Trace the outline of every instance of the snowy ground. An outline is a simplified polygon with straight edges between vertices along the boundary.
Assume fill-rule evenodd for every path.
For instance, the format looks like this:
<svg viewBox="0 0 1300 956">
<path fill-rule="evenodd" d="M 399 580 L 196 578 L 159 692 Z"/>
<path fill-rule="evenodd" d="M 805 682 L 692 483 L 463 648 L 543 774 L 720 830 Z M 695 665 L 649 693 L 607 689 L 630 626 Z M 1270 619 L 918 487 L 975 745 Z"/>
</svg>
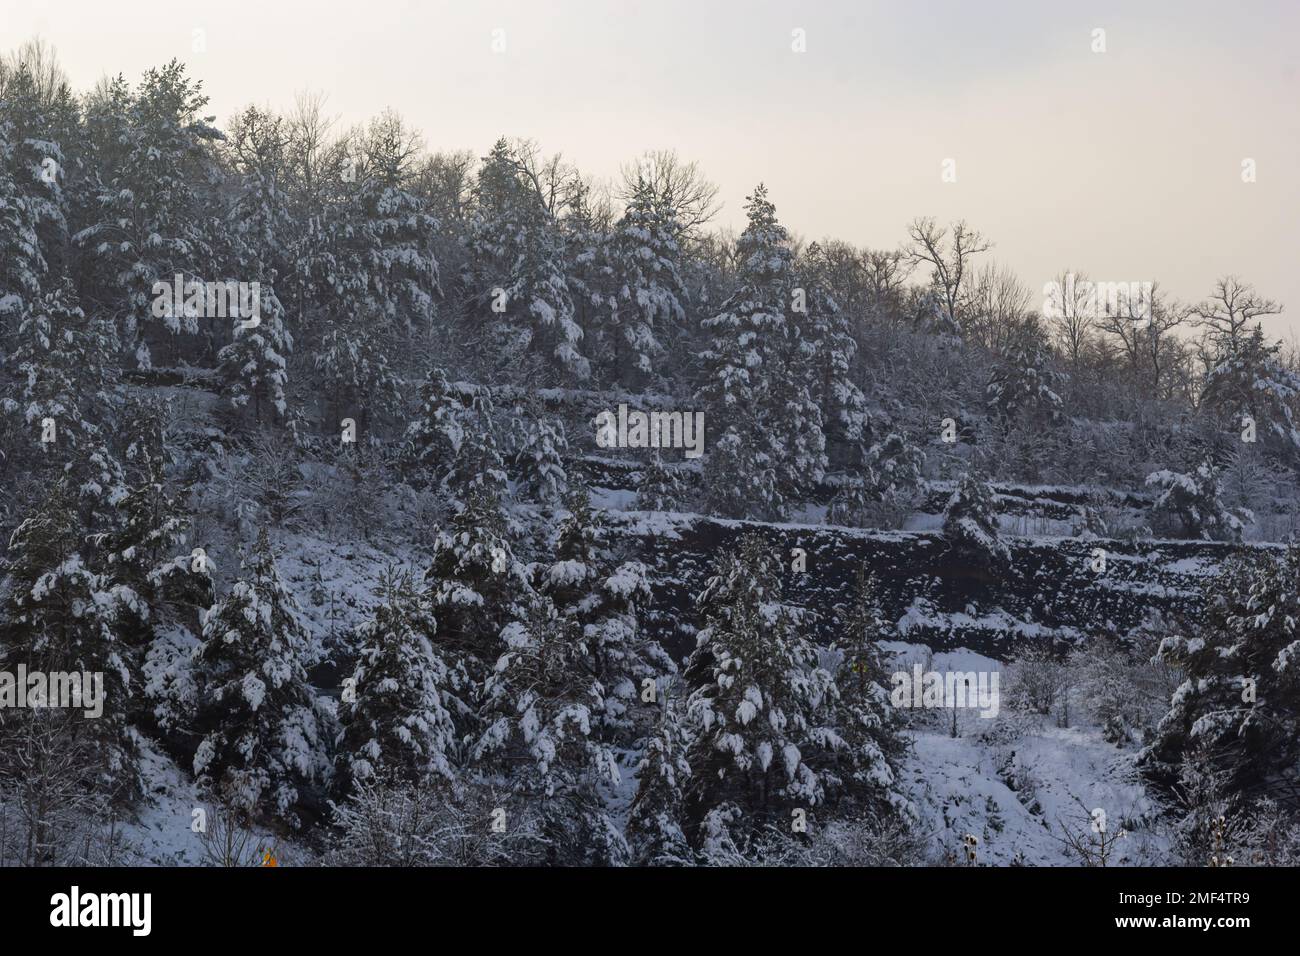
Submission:
<svg viewBox="0 0 1300 956">
<path fill-rule="evenodd" d="M 1077 866 L 1080 862 L 1065 845 L 1062 828 L 1091 835 L 1096 810 L 1104 811 L 1105 826 L 1113 832 L 1122 826 L 1127 832 L 1110 865 L 1161 865 L 1168 852 L 1168 840 L 1155 819 L 1157 809 L 1134 770 L 1135 749 L 1122 750 L 1103 740 L 1096 726 L 1056 727 L 1053 718 L 1019 713 L 1002 705 L 995 717 L 982 717 L 975 711 L 960 712 L 957 737 L 950 736 L 950 711 L 924 715 L 909 735 L 913 744 L 902 769 L 903 780 L 920 813 L 933 858 L 964 860 L 963 839 L 968 833 L 978 838 L 977 861 L 981 865 Z M 998 671 L 1000 663 L 965 650 L 936 654 L 927 668 L 937 671 Z M 930 659 L 923 645 L 890 644 L 899 670 Z M 1005 674 L 999 684 L 1005 695 Z"/>
<path fill-rule="evenodd" d="M 203 798 L 189 776 L 181 771 L 170 758 L 148 747 L 142 755 L 143 771 L 153 787 L 141 802 L 135 817 L 120 828 L 121 852 L 112 863 L 136 866 L 196 866 L 205 864 L 204 839 L 195 827 L 208 829 L 214 824 L 212 804 Z M 273 854 L 277 866 L 306 862 L 310 854 L 264 831 L 255 831 L 246 847 L 245 858 L 253 866 L 269 851 Z"/>
</svg>

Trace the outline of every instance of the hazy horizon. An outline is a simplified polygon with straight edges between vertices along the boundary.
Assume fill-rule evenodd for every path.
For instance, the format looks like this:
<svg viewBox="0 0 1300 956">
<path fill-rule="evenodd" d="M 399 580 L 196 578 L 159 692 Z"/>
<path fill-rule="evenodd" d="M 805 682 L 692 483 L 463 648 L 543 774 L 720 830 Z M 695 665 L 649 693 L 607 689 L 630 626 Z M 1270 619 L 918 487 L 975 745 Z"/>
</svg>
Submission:
<svg viewBox="0 0 1300 956">
<path fill-rule="evenodd" d="M 827 1 L 812 11 L 773 2 L 737 4 L 429 3 L 313 4 L 298 11 L 240 0 L 219 4 L 142 0 L 126 15 L 106 4 L 30 3 L 4 12 L 6 51 L 37 35 L 50 42 L 78 92 L 118 72 L 134 83 L 145 69 L 178 57 L 203 83 L 220 126 L 249 102 L 286 110 L 301 90 L 327 94 L 326 110 L 346 128 L 391 106 L 420 131 L 429 150 L 469 149 L 482 156 L 499 135 L 530 137 L 547 153 L 561 152 L 587 175 L 608 180 L 645 149 L 673 148 L 721 186 L 718 228 L 742 225 L 744 197 L 763 180 L 786 226 L 807 239 L 833 237 L 875 248 L 897 248 L 914 216 L 967 220 L 997 245 L 985 257 L 1012 268 L 1035 295 L 1064 267 L 1107 281 L 1158 280 L 1175 298 L 1194 303 L 1208 294 L 1216 277 L 1233 272 L 1290 308 L 1264 325 L 1273 337 L 1300 333 L 1300 269 L 1295 268 L 1300 197 L 1293 170 L 1300 168 L 1300 126 L 1295 107 L 1300 56 L 1288 46 L 1300 26 L 1300 6 L 1271 2 L 1234 7 L 1230 16 L 1207 4 L 1151 3 L 1136 11 L 1101 2 L 1086 15 L 1016 2 L 978 6 L 940 2 L 907 8 Z M 1242 182 L 1241 163 L 1253 158 L 1258 181 Z M 946 159 L 956 162 L 957 182 L 940 181 Z M 792 51 L 795 29 L 805 30 L 806 53 Z M 1092 52 L 1096 28 L 1105 29 L 1106 52 Z M 494 30 L 505 30 L 505 51 L 493 52 Z"/>
</svg>

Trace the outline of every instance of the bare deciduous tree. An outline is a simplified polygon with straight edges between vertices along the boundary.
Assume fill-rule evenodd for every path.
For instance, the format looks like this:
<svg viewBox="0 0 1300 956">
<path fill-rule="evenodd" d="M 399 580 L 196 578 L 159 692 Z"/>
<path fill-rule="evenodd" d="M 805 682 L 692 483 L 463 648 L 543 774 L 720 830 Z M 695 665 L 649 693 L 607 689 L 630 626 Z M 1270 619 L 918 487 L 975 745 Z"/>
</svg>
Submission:
<svg viewBox="0 0 1300 956">
<path fill-rule="evenodd" d="M 1218 358 L 1237 355 L 1251 328 L 1261 317 L 1280 314 L 1283 310 L 1283 306 L 1260 295 L 1251 284 L 1242 282 L 1238 277 L 1230 275 L 1219 279 L 1211 296 L 1191 310 L 1199 318 L 1199 324 L 1205 328 Z"/>
<path fill-rule="evenodd" d="M 972 257 L 991 248 L 992 244 L 964 221 L 959 221 L 948 228 L 938 226 L 932 217 L 919 217 L 911 223 L 908 230 L 911 243 L 906 252 L 912 265 L 929 264 L 932 269 L 932 282 L 949 316 L 960 324 L 964 294 Z"/>
<path fill-rule="evenodd" d="M 1086 275 L 1067 269 L 1054 278 L 1047 291 L 1045 307 L 1057 346 L 1069 364 L 1076 377 L 1086 356 L 1089 338 L 1096 321 L 1089 294 L 1090 283 Z"/>
<path fill-rule="evenodd" d="M 1031 292 L 1010 269 L 989 262 L 977 273 L 972 276 L 971 288 L 965 298 L 963 329 L 970 339 L 1000 354 L 1024 334 L 1026 322 L 1029 317 L 1032 298 Z"/>
<path fill-rule="evenodd" d="M 648 150 L 634 162 L 623 166 L 621 170 L 622 182 L 618 197 L 625 201 L 630 197 L 639 179 L 648 183 L 656 195 L 671 206 L 679 224 L 678 238 L 696 238 L 700 230 L 715 217 L 722 205 L 716 200 L 720 188 L 705 177 L 697 162 L 682 160 L 674 150 Z"/>
</svg>

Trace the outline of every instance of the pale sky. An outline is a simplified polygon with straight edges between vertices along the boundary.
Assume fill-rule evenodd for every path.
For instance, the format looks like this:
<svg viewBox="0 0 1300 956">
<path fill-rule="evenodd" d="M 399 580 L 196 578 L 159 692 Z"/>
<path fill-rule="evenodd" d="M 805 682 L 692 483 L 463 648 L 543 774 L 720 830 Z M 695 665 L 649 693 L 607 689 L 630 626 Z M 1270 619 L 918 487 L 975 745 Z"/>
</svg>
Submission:
<svg viewBox="0 0 1300 956">
<path fill-rule="evenodd" d="M 912 217 L 965 218 L 997 244 L 991 255 L 1012 268 L 1036 292 L 1064 267 L 1107 281 L 1159 281 L 1179 299 L 1200 300 L 1218 275 L 1234 271 L 1289 307 L 1286 316 L 1265 323 L 1271 335 L 1300 334 L 1300 3 L 1290 0 L 1219 2 L 922 2 L 686 0 L 437 2 L 402 0 L 188 2 L 184 0 L 0 0 L 0 47 L 9 49 L 37 34 L 50 41 L 79 90 L 120 71 L 133 81 L 149 66 L 179 57 L 203 80 L 219 123 L 250 102 L 287 109 L 298 90 L 321 90 L 345 127 L 391 106 L 421 130 L 430 149 L 471 149 L 482 156 L 499 135 L 531 137 L 594 176 L 614 179 L 621 164 L 649 148 L 673 147 L 722 186 L 722 225 L 741 225 L 744 196 L 765 180 L 783 223 L 806 238 L 832 236 L 874 247 L 896 247 Z M 941 182 L 943 160 L 955 159 L 956 183 Z M 1255 160 L 1257 182 L 1242 183 L 1242 161 Z M 806 53 L 792 51 L 793 30 L 805 30 Z M 504 30 L 505 52 L 493 52 L 493 30 Z M 1105 30 L 1105 52 L 1092 52 L 1097 28 Z M 206 50 L 195 51 L 195 30 L 204 31 Z"/>
</svg>

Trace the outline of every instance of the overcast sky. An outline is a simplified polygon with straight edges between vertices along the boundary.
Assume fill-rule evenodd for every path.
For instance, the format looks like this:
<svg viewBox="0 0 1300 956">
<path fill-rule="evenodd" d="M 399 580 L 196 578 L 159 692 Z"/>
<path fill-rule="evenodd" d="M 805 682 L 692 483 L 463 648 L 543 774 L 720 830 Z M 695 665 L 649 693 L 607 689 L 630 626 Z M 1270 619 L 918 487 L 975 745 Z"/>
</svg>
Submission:
<svg viewBox="0 0 1300 956">
<path fill-rule="evenodd" d="M 896 247 L 914 215 L 967 219 L 997 244 L 991 253 L 1037 291 L 1065 266 L 1107 281 L 1159 280 L 1180 299 L 1199 300 L 1221 273 L 1236 272 L 1290 307 L 1288 316 L 1265 323 L 1275 336 L 1300 331 L 1300 3 L 1290 0 L 1220 2 L 923 2 L 679 0 L 452 2 L 401 0 L 187 2 L 183 0 L 0 0 L 0 44 L 8 49 L 37 34 L 52 42 L 76 86 L 86 89 L 106 72 L 134 79 L 149 66 L 179 57 L 203 80 L 220 123 L 248 102 L 286 109 L 298 90 L 326 91 L 329 110 L 350 125 L 390 105 L 422 131 L 430 148 L 487 150 L 498 135 L 528 136 L 598 177 L 614 178 L 620 164 L 648 148 L 674 147 L 722 186 L 722 224 L 740 225 L 744 196 L 763 179 L 786 226 L 808 238 L 831 236 L 875 247 Z M 1242 161 L 1255 160 L 1258 181 L 1242 183 Z M 943 160 L 955 159 L 956 183 L 941 181 Z M 805 30 L 806 53 L 791 50 L 795 29 Z M 493 52 L 493 30 L 504 30 L 505 52 Z M 1098 28 L 1104 30 L 1105 53 L 1092 52 Z"/>
</svg>

